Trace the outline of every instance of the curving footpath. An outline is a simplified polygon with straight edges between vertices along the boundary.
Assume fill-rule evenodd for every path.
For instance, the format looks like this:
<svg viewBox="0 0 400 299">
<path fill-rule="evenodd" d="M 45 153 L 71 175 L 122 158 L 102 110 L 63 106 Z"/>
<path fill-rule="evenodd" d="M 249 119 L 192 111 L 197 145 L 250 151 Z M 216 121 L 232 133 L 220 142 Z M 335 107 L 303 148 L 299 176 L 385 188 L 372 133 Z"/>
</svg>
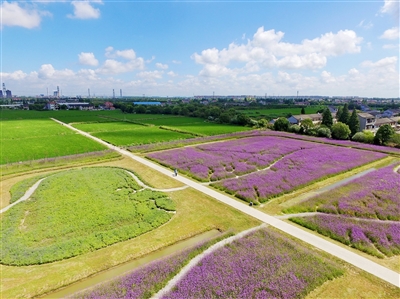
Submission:
<svg viewBox="0 0 400 299">
<path fill-rule="evenodd" d="M 245 204 L 227 196 L 208 187 L 184 177 L 180 176 L 173 177 L 173 178 L 211 197 L 255 218 L 280 230 L 309 244 L 349 263 L 395 286 L 400 287 L 400 274 L 359 255 L 319 237 L 272 216 L 268 215 Z M 137 156 L 126 150 L 119 148 L 89 134 L 57 120 L 53 120 L 65 126 L 114 150 L 166 175 L 171 176 L 171 170 L 165 168 L 148 160 Z"/>
</svg>

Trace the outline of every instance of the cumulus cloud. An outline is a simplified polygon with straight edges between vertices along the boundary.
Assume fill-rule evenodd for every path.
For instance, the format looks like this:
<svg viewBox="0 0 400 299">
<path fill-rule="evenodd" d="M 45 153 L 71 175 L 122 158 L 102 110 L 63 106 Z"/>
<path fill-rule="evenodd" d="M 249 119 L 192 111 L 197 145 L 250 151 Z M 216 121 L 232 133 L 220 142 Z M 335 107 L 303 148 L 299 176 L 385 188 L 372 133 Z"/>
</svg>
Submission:
<svg viewBox="0 0 400 299">
<path fill-rule="evenodd" d="M 47 16 L 52 15 L 46 11 L 40 11 L 35 8 L 31 7 L 27 5 L 22 7 L 20 3 L 14 2 L 8 2 L 6 1 L 1 4 L 0 8 L 2 13 L 2 19 L 1 28 L 4 26 L 17 26 L 26 28 L 31 29 L 39 26 L 41 22 L 42 16 Z"/>
<path fill-rule="evenodd" d="M 98 61 L 95 57 L 93 53 L 90 52 L 90 53 L 81 52 L 79 55 L 78 53 L 79 59 L 80 64 L 85 65 L 93 66 L 97 66 L 99 62 Z"/>
<path fill-rule="evenodd" d="M 104 74 L 115 74 L 128 72 L 136 70 L 143 70 L 145 66 L 145 60 L 141 57 L 137 57 L 135 52 L 133 49 L 117 50 L 110 46 L 105 49 L 105 56 L 109 58 L 103 64 L 97 71 L 98 72 Z M 117 60 L 122 58 L 124 61 Z"/>
<path fill-rule="evenodd" d="M 388 70 L 394 70 L 397 64 L 398 58 L 395 56 L 391 56 L 393 57 L 386 57 L 375 62 L 369 61 L 365 61 L 361 63 L 361 66 L 369 68 L 383 68 Z"/>
<path fill-rule="evenodd" d="M 84 19 L 96 19 L 100 17 L 100 9 L 96 8 L 93 7 L 91 3 L 92 2 L 99 3 L 103 3 L 100 1 L 92 1 L 86 0 L 88 1 L 72 1 L 71 4 L 74 8 L 74 13 L 73 15 L 69 14 L 68 16 L 69 18 Z"/>
<path fill-rule="evenodd" d="M 384 0 L 384 5 L 381 7 L 380 12 L 383 13 L 398 13 L 399 11 L 399 2 L 395 0 L 396 1 L 390 0 Z"/>
<path fill-rule="evenodd" d="M 399 27 L 395 27 L 388 29 L 379 37 L 382 39 L 387 39 L 392 40 L 399 39 Z"/>
<path fill-rule="evenodd" d="M 203 50 L 200 54 L 194 53 L 191 57 L 196 63 L 205 65 L 200 74 L 207 76 L 215 76 L 232 74 L 232 70 L 228 67 L 234 63 L 243 63 L 246 65 L 240 69 L 235 69 L 235 73 L 242 72 L 247 72 L 251 70 L 257 70 L 261 67 L 266 68 L 299 69 L 306 69 L 313 70 L 322 68 L 326 65 L 328 57 L 343 55 L 349 53 L 359 53 L 361 49 L 360 45 L 362 38 L 357 36 L 355 32 L 351 30 L 341 30 L 336 33 L 327 33 L 311 40 L 306 38 L 299 44 L 288 43 L 283 41 L 284 33 L 280 31 L 270 30 L 264 30 L 264 27 L 260 27 L 250 40 L 245 44 L 241 44 L 231 43 L 228 47 L 221 50 L 213 48 Z"/>
<path fill-rule="evenodd" d="M 149 80 L 161 79 L 163 74 L 163 71 L 160 71 L 157 70 L 153 71 L 144 71 L 137 74 L 137 77 L 144 79 Z"/>
<path fill-rule="evenodd" d="M 160 69 L 164 69 L 162 70 L 168 69 L 168 65 L 167 64 L 157 63 L 156 62 L 156 67 Z"/>
</svg>

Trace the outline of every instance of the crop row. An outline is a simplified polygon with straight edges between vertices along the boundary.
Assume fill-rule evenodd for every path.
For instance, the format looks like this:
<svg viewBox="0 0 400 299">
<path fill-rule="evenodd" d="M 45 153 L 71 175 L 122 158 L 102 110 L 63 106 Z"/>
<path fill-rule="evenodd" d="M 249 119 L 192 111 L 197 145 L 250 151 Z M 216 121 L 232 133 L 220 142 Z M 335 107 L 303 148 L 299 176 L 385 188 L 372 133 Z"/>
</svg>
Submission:
<svg viewBox="0 0 400 299">
<path fill-rule="evenodd" d="M 393 222 L 353 219 L 346 217 L 339 217 L 335 215 L 329 215 L 319 214 L 314 216 L 304 217 L 298 217 L 290 218 L 292 221 L 345 244 L 353 247 L 370 254 L 382 258 L 385 256 L 391 256 L 400 254 L 400 222 Z"/>
<path fill-rule="evenodd" d="M 298 204 L 284 211 L 287 213 L 294 213 L 316 211 L 327 213 L 340 214 L 351 216 L 366 218 L 372 218 L 384 220 L 400 220 L 400 174 L 394 171 L 394 166 L 391 165 L 369 173 L 331 191 L 323 193 Z"/>
<path fill-rule="evenodd" d="M 164 210 L 174 210 L 174 204 L 167 196 L 160 192 L 145 190 L 139 192 L 141 188 L 125 170 L 112 168 L 86 168 L 57 173 L 47 178 L 39 186 L 29 201 L 22 202 L 3 213 L 0 239 L 2 246 L 0 258 L 3 264 L 16 265 L 42 264 L 71 257 L 101 248 L 122 241 L 132 238 L 151 230 L 169 221 L 171 214 Z"/>
</svg>

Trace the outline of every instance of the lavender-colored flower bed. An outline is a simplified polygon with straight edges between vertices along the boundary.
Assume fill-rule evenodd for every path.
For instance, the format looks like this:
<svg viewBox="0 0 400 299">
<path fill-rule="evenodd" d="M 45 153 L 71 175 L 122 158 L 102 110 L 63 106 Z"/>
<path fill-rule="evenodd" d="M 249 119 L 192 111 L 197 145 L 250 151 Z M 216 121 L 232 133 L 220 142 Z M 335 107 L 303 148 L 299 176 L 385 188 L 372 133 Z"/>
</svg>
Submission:
<svg viewBox="0 0 400 299">
<path fill-rule="evenodd" d="M 344 185 L 307 200 L 285 211 L 291 213 L 313 211 L 317 210 L 321 212 L 347 215 L 365 218 L 377 218 L 383 220 L 400 220 L 400 173 L 394 171 L 395 166 L 391 165 L 372 172 L 371 172 Z"/>
<path fill-rule="evenodd" d="M 266 136 L 278 136 L 296 139 L 302 140 L 306 140 L 315 142 L 324 143 L 349 147 L 361 149 L 372 150 L 385 153 L 389 153 L 400 154 L 400 149 L 398 148 L 369 144 L 351 141 L 349 140 L 337 140 L 326 138 L 316 137 L 291 133 L 276 131 L 266 130 L 259 133 Z"/>
<path fill-rule="evenodd" d="M 290 239 L 276 232 L 265 230 L 257 231 L 224 247 L 217 250 L 202 259 L 177 285 L 170 293 L 163 297 L 165 299 L 190 298 L 301 298 L 326 281 L 342 275 L 343 270 L 333 262 L 319 253 L 301 246 Z"/>
<path fill-rule="evenodd" d="M 272 168 L 254 173 L 235 179 L 228 179 L 212 185 L 247 201 L 255 201 L 264 202 L 270 198 L 288 192 L 317 180 L 357 167 L 385 156 L 384 154 L 339 147 L 335 147 L 319 144 L 314 144 L 307 148 L 293 152 L 277 162 Z M 292 141 L 295 145 L 298 141 Z"/>
<path fill-rule="evenodd" d="M 115 280 L 97 286 L 93 289 L 75 294 L 68 298 L 83 299 L 102 299 L 143 298 L 149 298 L 166 284 L 179 270 L 188 260 L 191 253 L 200 248 L 203 244 L 200 244 L 193 249 L 186 250 L 182 253 L 173 255 L 163 259 L 157 260 Z"/>
<path fill-rule="evenodd" d="M 308 228 L 314 230 L 323 235 L 328 236 L 343 243 L 354 247 L 367 253 L 380 257 L 397 255 L 400 254 L 400 222 L 389 221 L 391 222 L 368 220 L 359 220 L 343 217 L 339 217 L 335 215 L 328 215 L 318 214 L 318 215 L 306 217 L 295 217 L 290 219 L 290 220 Z"/>
<path fill-rule="evenodd" d="M 283 138 L 275 137 L 265 137 L 252 137 L 226 141 L 167 151 L 150 154 L 147 156 L 173 168 L 177 168 L 182 172 L 187 173 L 198 179 L 205 181 L 211 180 L 213 181 L 253 172 L 259 169 L 265 168 L 278 159 L 299 150 L 319 147 L 322 145 L 301 141 L 294 141 Z"/>
</svg>

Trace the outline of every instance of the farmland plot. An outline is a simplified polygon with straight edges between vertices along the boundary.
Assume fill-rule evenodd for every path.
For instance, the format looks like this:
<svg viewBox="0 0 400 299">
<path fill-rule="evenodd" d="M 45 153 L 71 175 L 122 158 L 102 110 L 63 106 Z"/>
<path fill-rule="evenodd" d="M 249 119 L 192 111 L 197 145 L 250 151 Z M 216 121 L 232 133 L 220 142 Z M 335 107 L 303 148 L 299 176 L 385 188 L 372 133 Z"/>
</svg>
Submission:
<svg viewBox="0 0 400 299">
<path fill-rule="evenodd" d="M 319 253 L 304 247 L 279 233 L 267 229 L 263 229 L 250 234 L 223 247 L 204 257 L 163 299 L 172 298 L 301 298 L 326 281 L 342 275 L 343 271 L 340 266 Z"/>
<path fill-rule="evenodd" d="M 30 265 L 47 263 L 72 257 L 102 248 L 115 243 L 127 240 L 152 230 L 169 221 L 172 215 L 169 211 L 174 209 L 174 203 L 163 193 L 142 189 L 125 170 L 115 168 L 99 167 L 93 167 L 61 172 L 46 178 L 28 201 L 21 202 L 2 214 L 2 222 L 0 239 L 2 246 L 0 260 L 2 264 L 11 265 Z"/>
<path fill-rule="evenodd" d="M 247 201 L 253 201 L 264 202 L 270 198 L 309 184 L 314 181 L 351 169 L 384 157 L 384 154 L 339 147 L 269 136 L 253 137 L 204 145 L 149 154 L 148 157 L 170 167 L 177 168 L 182 172 L 202 181 L 218 181 L 212 185 Z"/>
<path fill-rule="evenodd" d="M 0 160 L 1 164 L 23 161 L 77 154 L 103 150 L 107 148 L 66 128 L 58 124 L 51 120 L 15 120 L 13 121 L 5 121 L 0 123 L 0 129 L 2 133 L 0 149 L 2 153 Z"/>
</svg>

